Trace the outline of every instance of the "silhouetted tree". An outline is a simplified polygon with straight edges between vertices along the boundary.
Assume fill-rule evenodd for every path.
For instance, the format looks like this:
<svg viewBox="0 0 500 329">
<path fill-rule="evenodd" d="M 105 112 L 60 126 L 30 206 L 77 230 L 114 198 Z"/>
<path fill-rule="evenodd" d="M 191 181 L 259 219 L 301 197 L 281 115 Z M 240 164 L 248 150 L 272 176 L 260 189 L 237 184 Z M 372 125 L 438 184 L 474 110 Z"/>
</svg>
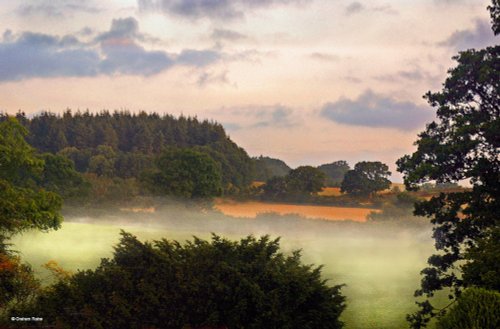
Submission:
<svg viewBox="0 0 500 329">
<path fill-rule="evenodd" d="M 368 162 L 364 161 L 356 164 L 353 170 L 350 170 L 346 173 L 341 185 L 341 192 L 361 196 L 369 196 L 378 191 L 381 191 L 389 188 L 391 184 L 390 180 L 388 178 L 391 174 L 387 165 L 380 162 Z"/>
<path fill-rule="evenodd" d="M 494 243 L 500 221 L 500 162 L 498 157 L 500 146 L 500 45 L 479 50 L 469 49 L 454 57 L 457 62 L 457 66 L 448 71 L 449 75 L 444 84 L 442 91 L 433 93 L 429 92 L 425 96 L 431 106 L 437 108 L 437 120 L 429 124 L 416 141 L 417 151 L 398 160 L 398 170 L 404 174 L 405 182 L 408 189 L 417 189 L 419 185 L 431 181 L 442 183 L 470 181 L 471 189 L 450 193 L 444 193 L 417 204 L 415 214 L 430 218 L 434 228 L 433 236 L 439 253 L 431 256 L 428 261 L 429 266 L 422 271 L 423 277 L 420 290 L 416 291 L 416 296 L 432 297 L 437 290 L 450 289 L 452 298 L 456 298 L 465 285 L 490 285 L 490 279 L 479 279 L 476 274 L 499 277 L 498 266 L 488 267 L 488 258 L 493 257 L 493 253 L 479 254 L 477 248 L 480 244 L 485 250 L 496 250 L 490 243 Z M 420 311 L 407 317 L 414 328 L 422 328 L 428 323 L 429 319 L 439 313 L 428 300 L 419 303 Z M 498 22 L 498 1 L 494 1 L 492 12 L 494 22 Z M 492 27 L 498 33 L 498 24 Z"/>
<path fill-rule="evenodd" d="M 259 239 L 249 236 L 238 242 L 233 242 L 214 235 L 211 241 L 196 239 L 183 245 L 175 241 L 162 240 L 144 244 L 128 233 L 122 233 L 121 241 L 115 248 L 113 259 L 103 259 L 98 269 L 79 272 L 69 279 L 61 281 L 44 291 L 34 305 L 19 311 L 23 314 L 40 314 L 46 323 L 73 328 L 163 328 L 167 329 L 192 328 L 292 328 L 302 329 L 343 328 L 343 323 L 338 319 L 345 307 L 345 299 L 340 292 L 341 286 L 328 286 L 321 276 L 321 268 L 302 264 L 298 250 L 287 257 L 280 252 L 279 239 L 273 240 L 266 236 Z"/>
</svg>

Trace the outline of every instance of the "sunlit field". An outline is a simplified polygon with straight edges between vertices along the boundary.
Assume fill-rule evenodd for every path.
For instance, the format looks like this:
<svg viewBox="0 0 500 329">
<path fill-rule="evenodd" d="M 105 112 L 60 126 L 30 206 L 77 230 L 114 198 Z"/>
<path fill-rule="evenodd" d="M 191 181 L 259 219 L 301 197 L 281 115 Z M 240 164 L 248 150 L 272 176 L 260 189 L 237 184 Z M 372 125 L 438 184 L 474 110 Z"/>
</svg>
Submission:
<svg viewBox="0 0 500 329">
<path fill-rule="evenodd" d="M 404 315 L 414 310 L 413 292 L 419 285 L 419 273 L 433 249 L 428 228 L 411 228 L 393 224 L 358 223 L 349 221 L 335 222 L 302 219 L 296 216 L 261 215 L 254 219 L 230 218 L 217 213 L 206 213 L 161 209 L 153 214 L 122 213 L 101 215 L 97 218 L 80 217 L 70 217 L 60 230 L 47 233 L 29 232 L 17 237 L 13 242 L 26 261 L 32 264 L 38 275 L 46 283 L 50 282 L 50 275 L 40 266 L 50 260 L 55 260 L 64 268 L 72 271 L 97 267 L 101 258 L 111 256 L 114 244 L 118 241 L 120 228 L 137 235 L 142 240 L 166 238 L 184 241 L 194 235 L 209 239 L 211 231 L 234 240 L 249 234 L 260 235 L 266 232 L 274 237 L 281 236 L 282 251 L 287 252 L 302 248 L 304 263 L 323 264 L 323 276 L 333 284 L 344 283 L 343 293 L 347 296 L 347 308 L 342 317 L 348 329 L 380 328 L 397 329 L 407 327 Z"/>
<path fill-rule="evenodd" d="M 259 214 L 271 213 L 275 213 L 283 215 L 296 214 L 308 218 L 319 218 L 329 220 L 351 220 L 360 222 L 364 222 L 368 214 L 373 211 L 378 211 L 374 209 L 362 208 L 336 207 L 330 206 L 305 205 L 278 203 L 273 203 L 250 201 L 241 202 L 224 199 L 218 199 L 215 204 L 215 208 L 228 216 L 254 218 Z"/>
</svg>

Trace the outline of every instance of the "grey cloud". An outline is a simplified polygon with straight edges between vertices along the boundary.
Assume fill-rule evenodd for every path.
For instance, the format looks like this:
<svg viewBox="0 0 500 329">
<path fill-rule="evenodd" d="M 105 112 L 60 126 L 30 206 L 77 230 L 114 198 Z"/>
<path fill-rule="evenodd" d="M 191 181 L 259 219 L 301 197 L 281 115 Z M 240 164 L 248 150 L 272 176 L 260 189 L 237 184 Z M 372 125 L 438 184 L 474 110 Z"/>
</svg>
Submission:
<svg viewBox="0 0 500 329">
<path fill-rule="evenodd" d="M 132 17 L 126 17 L 128 18 L 113 19 L 111 25 L 110 30 L 101 34 L 97 38 L 97 40 L 100 41 L 115 38 L 135 38 L 140 37 L 138 21 Z"/>
<path fill-rule="evenodd" d="M 200 50 L 186 49 L 181 52 L 177 57 L 176 62 L 179 64 L 198 67 L 203 67 L 209 65 L 218 61 L 222 59 L 222 56 L 220 52 L 215 50 Z"/>
<path fill-rule="evenodd" d="M 223 125 L 226 126 L 227 124 L 234 125 L 233 129 L 252 128 L 263 128 L 268 127 L 281 128 L 285 128 L 297 125 L 294 119 L 294 111 L 292 108 L 279 104 L 274 105 L 251 105 L 239 107 L 228 108 L 224 108 L 216 111 L 216 115 L 221 114 L 227 117 L 238 117 L 237 124 L 236 124 L 225 118 L 226 123 Z"/>
<path fill-rule="evenodd" d="M 403 102 L 381 95 L 376 94 L 369 90 L 353 100 L 342 98 L 335 102 L 325 104 L 321 110 L 321 116 L 330 120 L 343 124 L 360 126 L 394 128 L 405 131 L 418 128 L 426 122 L 431 121 L 434 116 L 432 111 L 424 106 L 420 106 L 410 102 Z"/>
<path fill-rule="evenodd" d="M 223 123 L 223 126 L 226 131 L 235 131 L 239 130 L 243 128 L 242 126 L 236 123 L 226 122 L 227 123 Z"/>
<path fill-rule="evenodd" d="M 360 13 L 365 11 L 378 12 L 389 14 L 393 15 L 398 13 L 393 7 L 387 4 L 383 5 L 368 7 L 357 1 L 354 1 L 345 7 L 345 12 L 348 16 Z"/>
<path fill-rule="evenodd" d="M 440 77 L 438 77 L 433 75 L 423 69 L 419 66 L 415 66 L 415 67 L 399 71 L 394 74 L 390 74 L 375 76 L 374 79 L 381 81 L 393 82 L 398 83 L 402 80 L 417 81 L 427 80 L 430 81 L 434 81 Z"/>
<path fill-rule="evenodd" d="M 398 11 L 396 10 L 391 6 L 387 4 L 386 5 L 376 6 L 371 9 L 375 12 L 380 12 L 388 14 L 394 15 L 398 14 Z"/>
<path fill-rule="evenodd" d="M 5 32 L 3 40 L 0 44 L 0 81 L 12 81 L 38 77 L 42 78 L 57 77 L 83 77 L 90 76 L 124 74 L 150 76 L 161 72 L 178 65 L 197 67 L 204 67 L 214 63 L 223 58 L 223 54 L 216 50 L 198 50 L 190 49 L 184 50 L 178 54 L 171 54 L 164 51 L 145 50 L 139 43 L 143 38 L 139 30 L 137 22 L 132 18 L 113 20 L 110 30 L 97 36 L 93 42 L 87 43 L 81 42 L 77 37 L 70 35 L 61 37 L 29 32 L 25 32 L 17 36 L 8 31 Z"/>
<path fill-rule="evenodd" d="M 95 39 L 96 42 L 112 39 L 129 39 L 141 41 L 145 42 L 160 43 L 160 40 L 150 35 L 143 33 L 139 32 L 139 26 L 138 22 L 135 18 L 131 17 L 124 18 L 114 19 L 113 18 L 110 30 L 106 32 L 99 34 Z"/>
<path fill-rule="evenodd" d="M 227 19 L 242 18 L 248 10 L 270 7 L 276 5 L 303 4 L 313 0 L 138 0 L 139 9 L 145 11 L 153 11 L 171 14 L 192 19 L 206 18 L 215 19 Z"/>
<path fill-rule="evenodd" d="M 200 87 L 204 87 L 208 85 L 215 84 L 230 84 L 230 82 L 228 78 L 228 71 L 222 71 L 224 72 L 218 74 L 210 72 L 204 72 L 198 77 L 197 84 Z"/>
<path fill-rule="evenodd" d="M 212 33 L 211 38 L 216 41 L 220 40 L 224 40 L 233 41 L 246 39 L 249 37 L 245 35 L 235 31 L 224 29 L 215 29 Z"/>
<path fill-rule="evenodd" d="M 352 76 L 344 76 L 342 79 L 348 82 L 357 84 L 362 83 L 362 80 L 356 77 Z"/>
<path fill-rule="evenodd" d="M 471 48 L 481 48 L 493 45 L 498 43 L 499 38 L 494 36 L 489 21 L 477 19 L 473 28 L 464 30 L 459 30 L 453 33 L 452 35 L 442 42 L 439 43 L 440 46 L 450 47 L 456 50 L 463 50 Z"/>
<path fill-rule="evenodd" d="M 260 120 L 253 125 L 256 127 L 267 127 L 271 126 L 276 127 L 289 127 L 295 125 L 291 118 L 293 111 L 292 109 L 281 105 L 277 105 L 270 107 L 265 107 L 255 112 L 255 116 Z"/>
<path fill-rule="evenodd" d="M 28 1 L 27 0 L 28 4 L 23 4 L 18 7 L 17 12 L 18 14 L 23 16 L 42 15 L 50 17 L 61 17 L 72 14 L 77 12 L 81 12 L 93 14 L 93 13 L 97 13 L 101 10 L 96 6 L 92 5 L 89 1 L 70 1 L 66 0 L 62 1 L 46 0 L 39 0 L 35 3 L 32 1 Z"/>
<path fill-rule="evenodd" d="M 275 105 L 267 106 L 264 105 L 260 106 L 250 106 L 242 110 L 245 111 L 247 116 L 253 116 L 256 121 L 251 125 L 254 127 L 287 127 L 294 126 L 295 124 L 292 119 L 293 109 L 279 104 Z"/>
<path fill-rule="evenodd" d="M 359 2 L 356 1 L 351 3 L 345 8 L 346 15 L 352 15 L 360 12 L 364 10 L 366 8 Z"/>
<path fill-rule="evenodd" d="M 340 60 L 340 57 L 337 55 L 332 54 L 328 53 L 314 52 L 310 54 L 309 57 L 316 60 L 330 62 L 334 62 Z"/>
<path fill-rule="evenodd" d="M 35 77 L 82 76 L 92 76 L 98 74 L 98 66 L 100 61 L 98 53 L 94 50 L 68 46 L 67 42 L 64 42 L 62 38 L 41 34 L 25 32 L 15 41 L 0 43 L 0 81 L 18 80 L 26 78 Z"/>
<path fill-rule="evenodd" d="M 124 45 L 120 44 L 105 44 L 102 48 L 106 58 L 102 60 L 99 65 L 100 72 L 106 74 L 125 74 L 149 76 L 163 71 L 169 68 L 175 64 L 174 60 L 169 55 L 162 51 L 147 51 L 143 48 L 137 45 L 133 44 Z"/>
</svg>

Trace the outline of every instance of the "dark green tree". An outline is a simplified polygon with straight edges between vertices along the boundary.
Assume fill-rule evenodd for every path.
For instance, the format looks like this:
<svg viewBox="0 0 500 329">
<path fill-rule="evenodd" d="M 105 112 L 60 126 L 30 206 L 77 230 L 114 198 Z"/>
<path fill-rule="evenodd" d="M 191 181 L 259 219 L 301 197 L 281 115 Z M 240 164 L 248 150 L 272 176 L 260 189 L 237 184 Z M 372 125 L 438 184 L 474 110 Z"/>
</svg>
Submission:
<svg viewBox="0 0 500 329">
<path fill-rule="evenodd" d="M 42 176 L 44 168 L 44 161 L 36 156 L 34 150 L 24 139 L 28 132 L 13 118 L 9 118 L 0 124 L 0 235 L 11 235 L 27 229 L 36 229 L 47 230 L 53 228 L 58 228 L 62 219 L 59 213 L 61 206 L 61 199 L 56 193 L 48 192 L 36 185 L 36 179 Z"/>
<path fill-rule="evenodd" d="M 479 288 L 469 288 L 458 298 L 457 302 L 448 313 L 439 319 L 436 326 L 437 329 L 489 329 L 500 328 L 500 293 Z"/>
<path fill-rule="evenodd" d="M 492 3 L 488 8 L 490 12 L 491 20 L 492 24 L 492 28 L 495 34 L 496 35 L 500 34 L 500 0 L 492 0 Z"/>
<path fill-rule="evenodd" d="M 81 174 L 76 171 L 74 164 L 71 160 L 63 156 L 49 153 L 45 153 L 39 156 L 44 162 L 44 167 L 42 172 L 36 179 L 38 185 L 49 191 L 55 192 L 64 199 L 79 197 L 84 197 L 88 194 L 90 186 L 83 178 Z"/>
<path fill-rule="evenodd" d="M 353 170 L 349 170 L 345 175 L 341 185 L 341 192 L 351 194 L 357 196 L 371 196 L 375 192 L 384 190 L 389 188 L 391 184 L 390 180 L 388 178 L 391 174 L 387 165 L 380 162 L 370 162 L 364 161 L 356 164 Z"/>
<path fill-rule="evenodd" d="M 104 259 L 96 270 L 80 271 L 68 280 L 63 280 L 46 290 L 38 299 L 34 305 L 18 312 L 43 315 L 45 324 L 71 328 L 105 328 L 109 329 L 136 328 L 243 328 L 296 329 L 342 328 L 343 323 L 338 319 L 345 307 L 345 299 L 340 292 L 341 286 L 328 286 L 321 276 L 321 268 L 302 264 L 298 250 L 287 257 L 281 253 L 278 239 L 272 240 L 267 236 L 257 239 L 251 236 L 244 238 L 238 242 L 233 242 L 214 235 L 211 241 L 196 239 L 183 245 L 175 241 L 162 240 L 144 244 L 128 233 L 122 233 L 121 242 L 115 247 L 114 258 Z"/>
<path fill-rule="evenodd" d="M 290 171 L 286 177 L 288 193 L 292 194 L 307 195 L 315 194 L 318 192 L 320 192 L 325 185 L 326 175 L 320 170 L 311 166 L 301 166 L 297 168 Z"/>
<path fill-rule="evenodd" d="M 327 186 L 340 187 L 345 175 L 350 169 L 350 168 L 347 162 L 343 160 L 339 160 L 341 161 L 337 161 L 319 166 L 318 169 L 322 171 L 327 176 L 326 182 Z"/>
<path fill-rule="evenodd" d="M 267 180 L 265 184 L 262 188 L 263 188 L 264 195 L 263 195 L 266 200 L 278 200 L 286 198 L 288 194 L 288 188 L 287 181 L 285 177 L 280 177 L 276 176 Z"/>
<path fill-rule="evenodd" d="M 34 149 L 25 141 L 27 130 L 19 124 L 15 118 L 7 117 L 0 125 L 0 316 L 4 315 L 6 307 L 25 300 L 31 297 L 38 286 L 38 282 L 34 278 L 30 267 L 21 263 L 18 257 L 14 256 L 7 244 L 8 238 L 17 233 L 30 229 L 48 230 L 58 228 L 62 219 L 59 213 L 61 206 L 61 199 L 57 194 L 45 191 L 36 184 L 37 180 L 44 175 L 44 161 L 35 155 Z"/>
<path fill-rule="evenodd" d="M 186 198 L 208 198 L 220 195 L 222 190 L 221 179 L 221 170 L 215 161 L 207 154 L 190 149 L 169 149 L 157 158 L 156 163 L 157 171 L 144 174 L 143 180 L 148 188 L 153 192 L 165 195 L 169 195 Z"/>
<path fill-rule="evenodd" d="M 470 263 L 478 265 L 481 273 L 489 272 L 482 265 L 489 264 L 487 260 L 476 253 L 479 245 L 494 241 L 494 234 L 500 223 L 500 161 L 498 156 L 500 148 L 500 45 L 479 50 L 469 49 L 454 57 L 457 62 L 457 66 L 448 71 L 449 75 L 444 84 L 442 91 L 425 94 L 429 104 L 437 109 L 437 120 L 429 124 L 416 141 L 417 151 L 398 160 L 398 170 L 404 174 L 407 189 L 417 189 L 419 185 L 429 182 L 450 183 L 466 180 L 472 185 L 470 189 L 453 193 L 442 193 L 416 205 L 415 214 L 428 217 L 434 226 L 433 236 L 439 253 L 430 257 L 428 261 L 429 266 L 422 271 L 423 277 L 420 288 L 415 295 L 432 297 L 436 291 L 449 288 L 452 298 L 456 298 L 464 286 L 471 284 L 480 285 L 486 284 L 473 273 L 478 268 Z M 428 300 L 419 303 L 420 311 L 407 317 L 414 328 L 422 328 L 427 324 L 430 318 L 440 312 Z M 489 276 L 500 276 L 498 266 L 490 268 Z M 494 0 L 492 13 L 498 13 L 498 2 Z"/>
<path fill-rule="evenodd" d="M 463 273 L 463 279 L 466 286 L 477 286 L 496 291 L 500 291 L 500 228 L 496 227 L 486 237 L 479 240 L 475 246 L 469 249 L 465 256 L 467 263 L 462 267 Z"/>
<path fill-rule="evenodd" d="M 284 162 L 278 159 L 275 159 L 268 157 L 261 156 L 257 158 L 253 158 L 254 166 L 254 180 L 259 181 L 266 181 L 273 177 L 281 177 L 285 176 L 290 172 L 291 168 Z"/>
<path fill-rule="evenodd" d="M 292 170 L 285 177 L 273 177 L 267 180 L 265 185 L 262 188 L 264 192 L 263 197 L 266 200 L 277 200 L 300 201 L 307 199 L 311 196 L 322 190 L 325 184 L 325 174 L 318 169 L 311 166 L 301 166 Z"/>
</svg>

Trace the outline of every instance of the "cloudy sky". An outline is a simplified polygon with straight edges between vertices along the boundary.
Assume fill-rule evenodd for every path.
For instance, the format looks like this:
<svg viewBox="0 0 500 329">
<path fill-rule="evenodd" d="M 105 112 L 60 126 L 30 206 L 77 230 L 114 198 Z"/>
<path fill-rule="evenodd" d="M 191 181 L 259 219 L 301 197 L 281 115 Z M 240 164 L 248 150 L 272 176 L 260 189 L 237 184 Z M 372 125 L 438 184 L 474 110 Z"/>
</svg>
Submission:
<svg viewBox="0 0 500 329">
<path fill-rule="evenodd" d="M 451 58 L 458 50 L 498 43 L 490 29 L 487 10 L 488 0 L 154 0 L 46 0 L 14 1 L 2 0 L 0 6 L 0 112 L 15 113 L 20 109 L 30 114 L 46 110 L 61 112 L 67 108 L 96 111 L 104 109 L 139 111 L 192 115 L 222 122 L 232 139 L 254 156 L 262 154 L 283 159 L 292 166 L 307 164 L 313 165 L 344 159 L 353 165 L 359 160 L 380 160 L 392 165 L 399 156 L 412 151 L 416 135 L 434 116 L 434 112 L 421 97 L 427 90 L 438 90 L 453 62 Z"/>
</svg>

